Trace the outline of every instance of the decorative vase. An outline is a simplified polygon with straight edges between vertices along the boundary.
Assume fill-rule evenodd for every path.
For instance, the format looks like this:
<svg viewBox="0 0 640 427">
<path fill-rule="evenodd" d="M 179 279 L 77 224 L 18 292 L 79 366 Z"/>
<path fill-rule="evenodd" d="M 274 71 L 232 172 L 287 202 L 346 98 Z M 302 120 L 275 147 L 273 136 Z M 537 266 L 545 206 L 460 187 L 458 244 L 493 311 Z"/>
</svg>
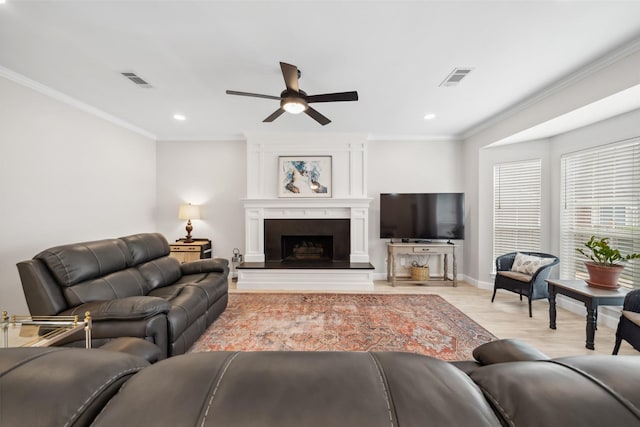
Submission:
<svg viewBox="0 0 640 427">
<path fill-rule="evenodd" d="M 591 262 L 585 262 L 585 265 L 589 274 L 589 278 L 586 282 L 590 286 L 606 289 L 615 289 L 619 287 L 618 283 L 618 279 L 624 268 L 624 265 L 615 265 L 605 266 Z"/>
</svg>

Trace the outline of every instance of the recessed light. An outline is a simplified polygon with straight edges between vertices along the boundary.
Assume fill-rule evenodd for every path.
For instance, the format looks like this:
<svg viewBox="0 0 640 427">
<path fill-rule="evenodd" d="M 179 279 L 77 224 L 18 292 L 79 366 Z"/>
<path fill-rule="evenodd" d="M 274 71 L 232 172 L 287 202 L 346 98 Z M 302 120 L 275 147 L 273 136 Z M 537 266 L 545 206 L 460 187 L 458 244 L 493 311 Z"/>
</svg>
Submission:
<svg viewBox="0 0 640 427">
<path fill-rule="evenodd" d="M 429 113 L 424 116 L 425 121 L 426 120 L 431 120 L 435 118 L 436 116 L 437 115 L 433 113 Z"/>
<path fill-rule="evenodd" d="M 0 4 L 2 4 L 6 3 L 6 0 L 0 0 Z"/>
<path fill-rule="evenodd" d="M 182 114 L 174 114 L 173 117 L 176 120 L 181 121 L 185 121 L 187 117 Z"/>
</svg>

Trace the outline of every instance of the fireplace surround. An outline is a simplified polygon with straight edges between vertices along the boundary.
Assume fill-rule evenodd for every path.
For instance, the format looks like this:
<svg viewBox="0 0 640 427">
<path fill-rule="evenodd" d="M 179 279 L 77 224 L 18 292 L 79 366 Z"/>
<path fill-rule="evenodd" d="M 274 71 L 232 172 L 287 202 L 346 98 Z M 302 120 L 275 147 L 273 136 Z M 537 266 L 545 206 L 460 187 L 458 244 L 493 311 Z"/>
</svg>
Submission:
<svg viewBox="0 0 640 427">
<path fill-rule="evenodd" d="M 238 266 L 238 289 L 299 290 L 373 290 L 373 268 L 369 258 L 369 206 L 372 199 L 367 197 L 367 135 L 356 133 L 312 133 L 246 132 L 246 153 L 247 193 L 243 200 L 245 217 L 245 262 Z M 298 252 L 305 252 L 306 259 L 291 263 L 282 261 L 281 246 L 274 261 L 267 254 L 272 243 L 265 244 L 265 224 L 266 220 L 312 220 L 311 224 L 326 220 L 343 220 L 349 227 L 340 234 L 349 237 L 344 246 L 336 246 L 335 235 L 331 244 L 332 260 L 322 262 L 310 258 L 321 251 L 315 248 L 318 242 L 293 242 L 299 246 Z M 331 156 L 331 173 L 332 197 L 322 198 L 278 198 L 280 159 L 284 156 Z M 323 234 L 310 229 L 304 236 L 316 236 Z M 296 238 L 296 233 L 288 235 Z M 322 249 L 323 257 L 327 249 Z"/>
<path fill-rule="evenodd" d="M 373 290 L 373 266 L 369 263 L 368 246 L 368 207 L 371 199 L 333 199 L 296 200 L 284 199 L 245 199 L 245 229 L 246 249 L 245 262 L 238 267 L 238 289 L 362 290 Z M 331 249 L 323 249 L 323 256 L 331 253 L 331 259 L 322 258 L 312 259 L 312 249 L 305 249 L 307 259 L 287 260 L 287 248 L 283 248 L 288 237 L 293 247 L 302 246 L 305 241 L 308 248 L 311 239 L 331 237 Z"/>
</svg>

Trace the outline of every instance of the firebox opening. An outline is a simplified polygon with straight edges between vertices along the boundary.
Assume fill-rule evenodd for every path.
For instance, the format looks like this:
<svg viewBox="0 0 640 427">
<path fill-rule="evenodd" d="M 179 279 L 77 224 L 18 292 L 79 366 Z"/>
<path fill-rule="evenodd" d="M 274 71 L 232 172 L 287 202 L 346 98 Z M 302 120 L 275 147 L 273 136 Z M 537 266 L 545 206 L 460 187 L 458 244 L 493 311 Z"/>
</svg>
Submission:
<svg viewBox="0 0 640 427">
<path fill-rule="evenodd" d="M 296 252 L 297 258 L 293 260 L 295 265 L 318 265 L 350 261 L 350 219 L 338 218 L 340 219 L 264 219 L 264 240 L 265 262 L 278 262 L 285 263 L 290 266 L 294 247 L 298 246 Z"/>
<path fill-rule="evenodd" d="M 294 235 L 296 236 L 283 235 L 281 244 L 282 250 L 282 261 L 332 261 L 333 257 L 333 236 L 320 236 L 316 235 L 304 236 Z"/>
</svg>

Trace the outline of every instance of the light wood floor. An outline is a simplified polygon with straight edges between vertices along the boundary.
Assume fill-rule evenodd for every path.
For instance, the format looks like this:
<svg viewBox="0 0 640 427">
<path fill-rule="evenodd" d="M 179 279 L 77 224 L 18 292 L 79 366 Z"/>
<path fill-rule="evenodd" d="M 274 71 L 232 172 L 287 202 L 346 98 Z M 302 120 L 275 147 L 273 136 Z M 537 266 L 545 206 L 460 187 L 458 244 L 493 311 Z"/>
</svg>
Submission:
<svg viewBox="0 0 640 427">
<path fill-rule="evenodd" d="M 499 338 L 517 338 L 527 342 L 552 357 L 579 355 L 610 355 L 615 342 L 615 330 L 602 325 L 598 326 L 595 338 L 595 351 L 587 350 L 585 346 L 586 310 L 584 315 L 578 315 L 561 308 L 557 309 L 557 330 L 549 329 L 548 300 L 533 301 L 533 318 L 528 318 L 528 307 L 526 299 L 520 301 L 517 295 L 506 291 L 498 291 L 495 302 L 490 303 L 492 291 L 479 289 L 460 281 L 455 288 L 449 283 L 435 281 L 427 285 L 413 284 L 397 284 L 395 288 L 385 281 L 375 281 L 374 286 L 374 293 L 431 294 L 438 294 Z M 623 341 L 619 354 L 640 355 L 637 351 Z M 230 281 L 230 292 L 237 292 L 235 282 Z"/>
</svg>

